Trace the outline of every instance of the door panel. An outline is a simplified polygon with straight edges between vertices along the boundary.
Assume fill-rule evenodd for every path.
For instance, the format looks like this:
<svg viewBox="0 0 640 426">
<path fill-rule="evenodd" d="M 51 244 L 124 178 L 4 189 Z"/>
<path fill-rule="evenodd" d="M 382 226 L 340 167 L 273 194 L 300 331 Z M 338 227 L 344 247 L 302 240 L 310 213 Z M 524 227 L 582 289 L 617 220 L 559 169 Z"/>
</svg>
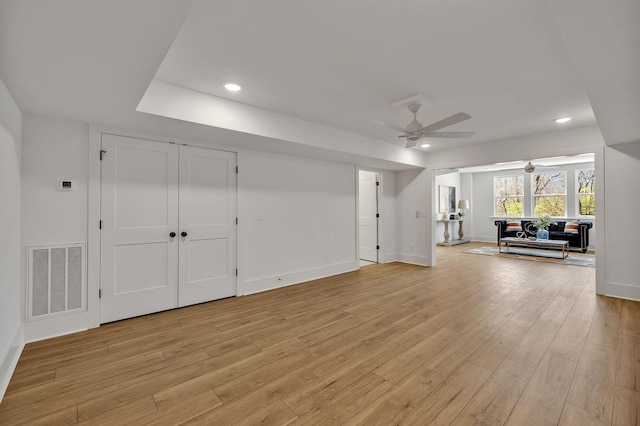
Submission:
<svg viewBox="0 0 640 426">
<path fill-rule="evenodd" d="M 178 237 L 170 238 L 170 232 L 177 232 L 178 216 L 178 151 L 176 145 L 105 134 L 102 138 L 102 148 L 105 152 L 101 167 L 101 218 L 102 222 L 101 243 L 101 322 L 108 322 L 177 307 L 178 295 L 177 283 L 178 273 Z"/>
<path fill-rule="evenodd" d="M 236 295 L 236 171 L 236 154 L 232 153 L 187 146 L 180 146 L 180 232 L 187 232 L 187 237 L 181 237 L 180 262 L 179 307 Z"/>
<path fill-rule="evenodd" d="M 367 261 L 378 262 L 377 253 L 378 232 L 377 225 L 377 196 L 376 173 L 361 170 L 359 174 L 359 258 Z"/>
</svg>

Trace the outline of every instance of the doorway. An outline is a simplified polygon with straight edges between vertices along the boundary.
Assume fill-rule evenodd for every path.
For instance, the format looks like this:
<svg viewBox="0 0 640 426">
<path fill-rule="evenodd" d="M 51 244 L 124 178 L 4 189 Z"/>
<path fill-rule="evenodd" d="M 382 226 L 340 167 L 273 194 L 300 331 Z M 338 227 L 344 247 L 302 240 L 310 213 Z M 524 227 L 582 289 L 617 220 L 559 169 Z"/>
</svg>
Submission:
<svg viewBox="0 0 640 426">
<path fill-rule="evenodd" d="M 104 323 L 236 295 L 236 153 L 113 135 L 103 134 L 101 151 L 100 290 L 100 322 Z"/>
<path fill-rule="evenodd" d="M 360 266 L 365 266 L 369 264 L 379 262 L 379 209 L 378 211 L 380 181 L 378 173 L 364 170 L 359 170 L 359 252 Z"/>
</svg>

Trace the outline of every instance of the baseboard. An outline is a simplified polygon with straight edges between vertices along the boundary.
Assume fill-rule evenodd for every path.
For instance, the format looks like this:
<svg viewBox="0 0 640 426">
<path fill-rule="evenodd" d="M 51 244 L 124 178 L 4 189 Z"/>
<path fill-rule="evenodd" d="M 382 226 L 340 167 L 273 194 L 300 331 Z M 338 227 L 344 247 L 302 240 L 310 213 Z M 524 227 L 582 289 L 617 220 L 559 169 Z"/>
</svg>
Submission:
<svg viewBox="0 0 640 426">
<path fill-rule="evenodd" d="M 0 360 L 0 403 L 4 396 L 23 350 L 24 346 L 23 333 L 22 325 L 18 325 L 11 342 Z"/>
<path fill-rule="evenodd" d="M 423 266 L 430 266 L 429 259 L 425 256 L 418 256 L 409 254 L 401 253 L 396 253 L 397 261 L 405 263 L 413 264 Z"/>
<path fill-rule="evenodd" d="M 397 261 L 397 254 L 395 253 L 389 253 L 391 254 L 386 254 L 383 259 L 383 262 L 381 263 L 389 263 Z"/>
<path fill-rule="evenodd" d="M 496 243 L 497 241 L 495 236 L 489 237 L 475 236 L 473 236 L 469 239 L 473 242 L 493 243 Z"/>
<path fill-rule="evenodd" d="M 297 284 L 313 280 L 327 277 L 356 270 L 360 267 L 358 261 L 352 261 L 343 263 L 330 265 L 273 276 L 250 280 L 243 283 L 240 293 L 242 296 Z"/>
<path fill-rule="evenodd" d="M 606 296 L 629 300 L 636 301 L 640 301 L 640 287 L 632 285 L 616 283 L 607 282 L 604 291 L 598 294 Z"/>
</svg>

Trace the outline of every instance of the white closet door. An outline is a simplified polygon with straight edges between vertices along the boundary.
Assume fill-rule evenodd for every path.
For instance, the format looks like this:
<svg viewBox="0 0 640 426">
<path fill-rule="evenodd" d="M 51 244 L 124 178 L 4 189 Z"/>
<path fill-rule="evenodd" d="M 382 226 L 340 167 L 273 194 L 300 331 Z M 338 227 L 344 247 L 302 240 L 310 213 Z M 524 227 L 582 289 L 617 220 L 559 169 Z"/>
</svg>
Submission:
<svg viewBox="0 0 640 426">
<path fill-rule="evenodd" d="M 101 218 L 102 222 L 101 243 L 101 319 L 102 323 L 169 309 L 176 307 L 178 302 L 177 278 L 178 274 L 178 248 L 180 236 L 170 237 L 171 232 L 178 232 L 178 150 L 176 145 L 111 135 L 102 135 L 103 158 L 102 169 Z"/>
<path fill-rule="evenodd" d="M 359 258 L 365 260 L 374 262 L 378 262 L 378 258 L 377 241 L 378 243 L 377 213 L 378 209 L 377 204 L 377 194 L 376 173 L 367 171 L 359 170 Z"/>
<path fill-rule="evenodd" d="M 236 154 L 228 152 L 185 146 L 180 146 L 180 216 L 179 307 L 236 295 Z"/>
</svg>

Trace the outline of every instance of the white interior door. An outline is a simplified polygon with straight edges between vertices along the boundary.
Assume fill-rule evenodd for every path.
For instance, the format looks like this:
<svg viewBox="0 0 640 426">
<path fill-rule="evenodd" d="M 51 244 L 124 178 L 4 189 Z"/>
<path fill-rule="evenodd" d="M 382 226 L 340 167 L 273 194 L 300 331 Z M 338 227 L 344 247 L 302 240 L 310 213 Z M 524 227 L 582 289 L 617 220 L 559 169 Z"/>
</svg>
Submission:
<svg viewBox="0 0 640 426">
<path fill-rule="evenodd" d="M 359 170 L 359 255 L 360 259 L 374 262 L 378 262 L 378 252 L 377 248 L 378 242 L 378 222 L 377 215 L 378 211 L 377 200 L 377 192 L 376 173 L 367 171 Z"/>
<path fill-rule="evenodd" d="M 170 232 L 178 232 L 178 151 L 176 145 L 142 140 L 112 135 L 102 135 L 103 159 L 102 163 L 101 222 L 101 319 L 102 323 L 159 311 L 176 307 L 178 300 L 177 280 L 178 272 L 178 251 L 179 237 L 171 237 Z"/>
<path fill-rule="evenodd" d="M 180 220 L 179 305 L 184 306 L 236 295 L 236 154 L 228 152 L 185 146 L 180 146 Z"/>
</svg>

